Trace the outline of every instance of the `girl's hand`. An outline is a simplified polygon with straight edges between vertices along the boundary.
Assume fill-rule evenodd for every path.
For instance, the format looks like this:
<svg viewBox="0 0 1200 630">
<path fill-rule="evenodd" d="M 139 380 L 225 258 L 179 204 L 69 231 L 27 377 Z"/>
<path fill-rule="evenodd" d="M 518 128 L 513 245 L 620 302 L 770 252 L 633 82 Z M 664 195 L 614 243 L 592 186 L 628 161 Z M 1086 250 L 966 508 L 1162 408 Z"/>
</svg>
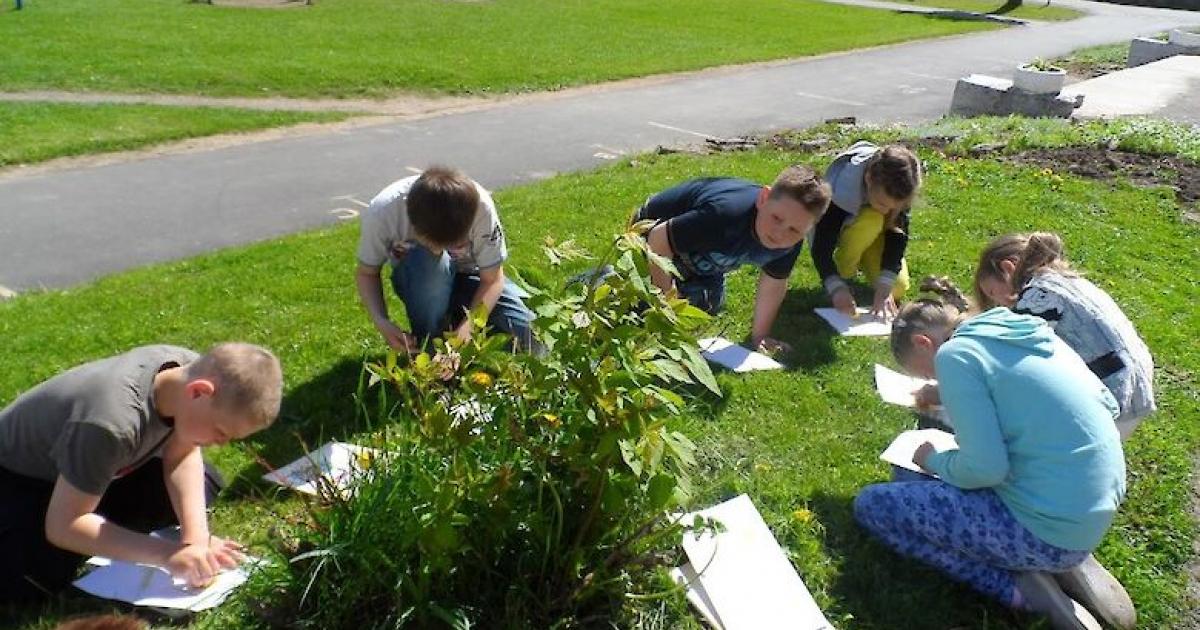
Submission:
<svg viewBox="0 0 1200 630">
<path fill-rule="evenodd" d="M 916 404 L 919 409 L 927 409 L 941 404 L 940 393 L 937 383 L 933 383 L 924 386 L 914 392 L 914 397 Z"/>
<path fill-rule="evenodd" d="M 937 452 L 932 443 L 928 442 L 925 442 L 917 448 L 911 461 L 923 470 L 928 471 L 926 464 L 928 457 Z"/>
<path fill-rule="evenodd" d="M 851 318 L 855 317 L 857 310 L 857 305 L 848 287 L 842 287 L 835 292 L 832 297 L 832 304 L 834 308 Z"/>
<path fill-rule="evenodd" d="M 870 314 L 875 317 L 883 321 L 889 321 L 898 314 L 898 308 L 890 288 L 877 288 L 874 299 Z"/>
</svg>

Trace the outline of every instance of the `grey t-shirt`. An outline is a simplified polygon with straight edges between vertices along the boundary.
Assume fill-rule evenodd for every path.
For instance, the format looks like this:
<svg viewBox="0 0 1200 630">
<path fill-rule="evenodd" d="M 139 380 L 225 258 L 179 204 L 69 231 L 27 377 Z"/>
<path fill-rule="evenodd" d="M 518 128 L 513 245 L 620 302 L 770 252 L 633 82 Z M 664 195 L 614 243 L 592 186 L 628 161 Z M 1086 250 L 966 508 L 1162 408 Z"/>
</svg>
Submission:
<svg viewBox="0 0 1200 630">
<path fill-rule="evenodd" d="M 136 468 L 158 452 L 172 430 L 159 416 L 154 407 L 153 379 L 160 370 L 189 363 L 199 357 L 195 352 L 181 347 L 157 345 L 137 348 L 123 354 L 81 365 L 48 380 L 21 395 L 0 412 L 0 465 L 14 473 L 53 482 L 61 475 L 76 488 L 88 494 L 102 495 L 110 481 Z"/>
</svg>

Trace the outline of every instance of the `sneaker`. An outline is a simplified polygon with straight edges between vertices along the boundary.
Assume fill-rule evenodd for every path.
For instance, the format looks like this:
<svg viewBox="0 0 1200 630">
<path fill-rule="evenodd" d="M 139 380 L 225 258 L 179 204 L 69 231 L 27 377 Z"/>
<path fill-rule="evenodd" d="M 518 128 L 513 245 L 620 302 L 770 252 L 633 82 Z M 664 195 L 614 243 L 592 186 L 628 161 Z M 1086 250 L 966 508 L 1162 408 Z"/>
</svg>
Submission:
<svg viewBox="0 0 1200 630">
<path fill-rule="evenodd" d="M 1066 595 L 1050 573 L 1036 571 L 1015 573 L 1017 587 L 1029 610 L 1046 616 L 1055 630 L 1103 630 L 1097 620 L 1081 605 Z"/>
<path fill-rule="evenodd" d="M 1072 598 L 1080 602 L 1104 621 L 1107 626 L 1121 630 L 1130 630 L 1136 626 L 1136 611 L 1130 597 L 1122 585 L 1097 561 L 1093 555 L 1089 555 L 1084 562 L 1068 571 L 1054 574 L 1055 579 L 1063 590 Z"/>
</svg>

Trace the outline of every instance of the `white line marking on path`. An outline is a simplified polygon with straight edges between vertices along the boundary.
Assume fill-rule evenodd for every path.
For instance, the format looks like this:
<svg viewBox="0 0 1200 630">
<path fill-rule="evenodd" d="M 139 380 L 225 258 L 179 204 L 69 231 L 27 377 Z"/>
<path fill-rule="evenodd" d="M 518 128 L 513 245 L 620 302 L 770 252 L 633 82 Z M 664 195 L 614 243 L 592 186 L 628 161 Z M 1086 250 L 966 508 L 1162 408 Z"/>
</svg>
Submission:
<svg viewBox="0 0 1200 630">
<path fill-rule="evenodd" d="M 797 91 L 796 94 L 800 96 L 814 99 L 827 101 L 842 104 L 861 107 L 864 107 L 868 104 L 860 102 L 844 99 Z"/>
<path fill-rule="evenodd" d="M 351 208 L 342 207 L 338 208 L 330 209 L 329 213 L 333 215 L 340 220 L 350 220 L 358 217 L 360 213 L 357 209 Z"/>
<path fill-rule="evenodd" d="M 723 140 L 722 138 L 704 133 L 681 128 L 656 122 L 652 121 L 646 121 L 649 125 L 664 129 L 707 139 L 719 140 Z"/>
<path fill-rule="evenodd" d="M 406 166 L 405 169 L 406 170 L 414 174 L 415 174 L 419 175 L 423 173 L 423 170 L 415 167 L 410 166 Z"/>
<path fill-rule="evenodd" d="M 945 81 L 956 82 L 958 79 L 943 76 L 927 74 L 922 73 L 899 70 L 898 73 L 919 78 L 931 79 Z"/>
<path fill-rule="evenodd" d="M 340 195 L 342 196 L 333 197 L 332 200 L 337 201 L 345 200 L 353 203 L 359 206 L 364 208 L 369 207 L 369 204 L 358 199 L 352 195 Z"/>
</svg>

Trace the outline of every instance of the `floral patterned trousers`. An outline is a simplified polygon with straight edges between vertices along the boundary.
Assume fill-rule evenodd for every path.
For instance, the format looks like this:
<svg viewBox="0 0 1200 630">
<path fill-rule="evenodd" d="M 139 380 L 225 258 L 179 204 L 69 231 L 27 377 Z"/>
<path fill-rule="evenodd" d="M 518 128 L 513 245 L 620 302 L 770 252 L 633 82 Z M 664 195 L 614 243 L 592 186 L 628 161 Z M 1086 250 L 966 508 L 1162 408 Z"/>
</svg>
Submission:
<svg viewBox="0 0 1200 630">
<path fill-rule="evenodd" d="M 915 480 L 876 484 L 865 487 L 854 500 L 854 516 L 862 526 L 896 552 L 937 568 L 953 579 L 962 582 L 1008 606 L 1014 605 L 1016 591 L 1015 571 L 1062 572 L 1085 561 L 1090 552 L 1066 550 L 1042 541 L 1020 524 L 994 491 L 988 489 L 964 490 L 931 477 L 909 473 L 901 477 Z"/>
</svg>

